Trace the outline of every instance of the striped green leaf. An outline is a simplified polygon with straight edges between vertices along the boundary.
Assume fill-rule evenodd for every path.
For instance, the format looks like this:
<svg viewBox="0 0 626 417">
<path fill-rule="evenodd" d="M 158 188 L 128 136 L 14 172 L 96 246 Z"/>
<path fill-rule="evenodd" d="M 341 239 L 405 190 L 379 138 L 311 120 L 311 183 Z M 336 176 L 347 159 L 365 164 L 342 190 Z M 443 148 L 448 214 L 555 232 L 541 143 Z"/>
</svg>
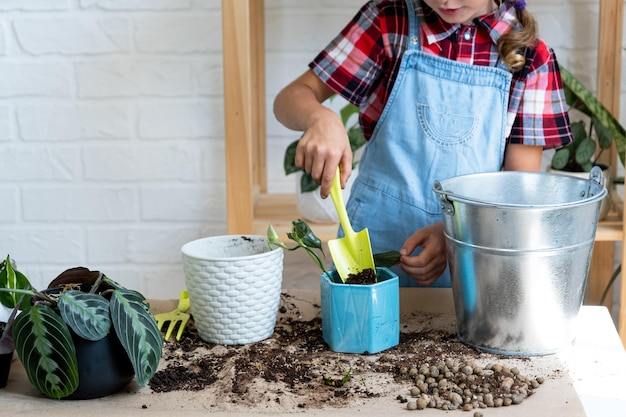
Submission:
<svg viewBox="0 0 626 417">
<path fill-rule="evenodd" d="M 86 340 L 95 341 L 102 339 L 109 333 L 111 326 L 111 322 L 109 310 L 109 301 L 100 295 L 74 290 L 70 290 L 62 293 L 59 299 L 58 306 L 61 316 L 67 325 L 79 336 Z"/>
<path fill-rule="evenodd" d="M 38 304 L 16 316 L 13 326 L 13 335 L 17 353 L 23 365 L 31 383 L 45 395 L 49 397 L 58 399 L 68 396 L 77 389 L 79 381 L 77 359 L 74 345 L 68 327 L 50 306 Z"/>
<path fill-rule="evenodd" d="M 110 308 L 113 325 L 118 336 L 129 357 L 134 369 L 137 382 L 139 386 L 145 386 L 156 372 L 162 354 L 163 338 L 161 333 L 152 314 L 148 311 L 144 302 L 138 301 L 136 292 L 122 289 L 117 289 L 112 293 Z"/>
</svg>

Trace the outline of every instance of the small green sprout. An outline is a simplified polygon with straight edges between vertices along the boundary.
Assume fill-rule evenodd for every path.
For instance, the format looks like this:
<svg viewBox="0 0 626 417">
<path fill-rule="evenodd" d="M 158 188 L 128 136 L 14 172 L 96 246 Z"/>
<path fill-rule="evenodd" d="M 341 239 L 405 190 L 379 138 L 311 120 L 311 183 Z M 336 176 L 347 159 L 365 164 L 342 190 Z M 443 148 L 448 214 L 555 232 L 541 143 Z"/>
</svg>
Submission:
<svg viewBox="0 0 626 417">
<path fill-rule="evenodd" d="M 268 227 L 267 232 L 270 248 L 273 246 L 277 246 L 289 251 L 294 251 L 299 248 L 303 248 L 327 276 L 332 279 L 330 274 L 326 269 L 320 257 L 316 251 L 321 252 L 322 256 L 325 256 L 323 249 L 321 240 L 315 235 L 309 226 L 305 221 L 299 219 L 292 222 L 292 231 L 286 235 L 298 245 L 291 247 L 288 246 L 280 240 L 277 233 L 271 224 Z"/>
<path fill-rule="evenodd" d="M 299 248 L 303 248 L 316 263 L 325 274 L 333 281 L 332 276 L 326 269 L 320 257 L 316 251 L 318 251 L 325 257 L 321 240 L 317 237 L 305 221 L 299 219 L 292 222 L 292 231 L 287 233 L 287 237 L 296 243 L 296 246 L 290 247 L 281 241 L 277 233 L 271 224 L 268 226 L 267 233 L 270 249 L 274 246 L 280 247 L 288 251 L 293 251 Z M 374 262 L 377 267 L 390 267 L 395 265 L 399 262 L 400 254 L 398 251 L 388 251 L 377 254 L 373 254 Z"/>
</svg>

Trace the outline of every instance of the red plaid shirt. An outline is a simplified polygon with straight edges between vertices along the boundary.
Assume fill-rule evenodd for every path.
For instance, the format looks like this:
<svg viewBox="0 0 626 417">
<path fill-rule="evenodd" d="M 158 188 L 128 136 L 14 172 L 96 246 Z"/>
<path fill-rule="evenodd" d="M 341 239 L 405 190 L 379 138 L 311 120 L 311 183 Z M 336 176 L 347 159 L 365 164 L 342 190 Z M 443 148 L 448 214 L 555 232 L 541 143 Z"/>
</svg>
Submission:
<svg viewBox="0 0 626 417">
<path fill-rule="evenodd" d="M 408 45 L 408 12 L 405 1 L 380 0 L 369 1 L 331 43 L 310 63 L 310 67 L 330 88 L 361 109 L 360 121 L 366 138 L 370 138 L 390 94 L 399 69 L 402 56 Z M 513 73 L 508 107 L 507 126 L 512 126 L 507 142 L 512 143 L 542 146 L 547 149 L 561 146 L 571 141 L 570 125 L 558 65 L 554 53 L 544 41 L 538 40 L 536 47 L 526 51 L 526 66 L 518 72 Z M 514 28 L 517 23 L 514 8 L 503 5 L 496 11 L 474 20 L 473 25 L 456 24 L 452 25 L 442 20 L 424 2 L 416 1 L 415 13 L 421 21 L 421 45 L 424 52 L 475 65 L 495 66 L 499 59 L 496 44 L 498 38 Z"/>
</svg>

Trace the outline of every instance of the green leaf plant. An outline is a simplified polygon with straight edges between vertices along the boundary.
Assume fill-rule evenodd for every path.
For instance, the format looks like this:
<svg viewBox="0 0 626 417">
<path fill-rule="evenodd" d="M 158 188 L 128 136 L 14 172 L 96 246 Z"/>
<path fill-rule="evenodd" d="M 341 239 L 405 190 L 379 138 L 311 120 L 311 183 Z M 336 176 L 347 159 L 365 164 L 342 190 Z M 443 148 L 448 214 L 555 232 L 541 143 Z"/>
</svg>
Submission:
<svg viewBox="0 0 626 417">
<path fill-rule="evenodd" d="M 267 233 L 268 241 L 270 248 L 280 247 L 288 251 L 294 251 L 300 248 L 304 249 L 313 260 L 328 277 L 332 282 L 342 283 L 341 279 L 337 282 L 325 267 L 321 257 L 325 257 L 321 240 L 316 236 L 309 225 L 302 219 L 292 221 L 292 228 L 291 232 L 287 233 L 287 237 L 297 244 L 291 247 L 287 245 L 279 238 L 277 233 L 272 224 L 268 225 Z M 390 267 L 395 265 L 399 262 L 400 255 L 398 251 L 389 251 L 383 253 L 373 254 L 374 262 L 376 267 Z"/>
<path fill-rule="evenodd" d="M 16 316 L 20 309 L 27 309 L 30 303 L 30 296 L 24 294 L 0 292 L 0 304 L 12 310 L 0 338 L 0 354 L 12 353 L 14 349 L 14 344 L 12 334 L 12 325 Z M 26 289 L 30 288 L 30 283 L 26 277 L 20 272 L 15 269 L 14 264 L 8 255 L 5 260 L 0 263 L 0 288 L 15 289 Z"/>
<path fill-rule="evenodd" d="M 72 337 L 72 332 L 84 339 L 92 341 L 100 340 L 113 331 L 120 341 L 132 364 L 138 386 L 145 386 L 156 372 L 162 353 L 163 338 L 144 296 L 135 291 L 127 289 L 98 271 L 93 271 L 80 267 L 67 270 L 53 281 L 49 290 L 36 291 L 25 276 L 11 266 L 11 260 L 9 256 L 0 266 L 0 301 L 7 307 L 21 310 L 20 314 L 11 317 L 12 326 L 7 325 L 18 355 L 32 384 L 45 395 L 51 398 L 63 398 L 69 396 L 78 388 L 79 378 L 76 349 Z M 63 280 L 74 283 L 55 285 Z"/>
<path fill-rule="evenodd" d="M 570 111 L 577 111 L 586 117 L 572 124 L 573 141 L 554 153 L 551 163 L 553 169 L 575 172 L 589 172 L 598 161 L 603 152 L 615 144 L 620 161 L 624 166 L 626 149 L 626 130 L 602 103 L 571 73 L 562 66 L 560 70 L 567 104 Z"/>
<path fill-rule="evenodd" d="M 271 249 L 275 247 L 280 247 L 288 251 L 294 251 L 300 248 L 304 249 L 307 253 L 326 275 L 332 280 L 332 276 L 325 268 L 320 256 L 325 256 L 323 249 L 321 240 L 315 235 L 309 226 L 304 220 L 299 219 L 292 222 L 292 231 L 286 236 L 297 244 L 291 247 L 282 242 L 273 226 L 270 223 L 267 230 L 268 242 Z"/>
</svg>

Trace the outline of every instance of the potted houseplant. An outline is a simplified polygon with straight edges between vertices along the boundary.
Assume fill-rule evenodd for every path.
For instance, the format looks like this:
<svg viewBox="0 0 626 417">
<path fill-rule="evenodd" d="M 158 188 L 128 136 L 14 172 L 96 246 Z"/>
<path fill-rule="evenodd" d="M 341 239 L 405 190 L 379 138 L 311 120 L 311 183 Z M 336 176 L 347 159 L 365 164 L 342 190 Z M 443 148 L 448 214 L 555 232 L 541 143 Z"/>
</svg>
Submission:
<svg viewBox="0 0 626 417">
<path fill-rule="evenodd" d="M 114 393 L 128 384 L 135 377 L 138 385 L 145 386 L 155 373 L 161 357 L 163 339 L 144 296 L 135 291 L 127 289 L 98 271 L 92 271 L 83 267 L 72 268 L 65 271 L 52 281 L 46 290 L 36 291 L 24 275 L 13 269 L 9 256 L 2 266 L 10 276 L 21 276 L 20 281 L 3 282 L 0 291 L 2 304 L 18 303 L 21 311 L 12 322 L 11 334 L 16 351 L 30 381 L 40 392 L 51 398 L 84 399 L 100 397 Z"/>
<path fill-rule="evenodd" d="M 614 178 L 609 166 L 598 162 L 603 152 L 615 144 L 620 160 L 624 165 L 626 145 L 626 130 L 594 95 L 576 78 L 565 68 L 560 69 L 566 100 L 572 116 L 579 115 L 582 119 L 572 123 L 572 129 L 573 141 L 564 147 L 557 150 L 554 154 L 551 161 L 550 170 L 580 177 L 588 178 L 589 172 L 593 166 L 600 166 L 607 181 L 607 189 L 609 193 L 603 202 L 600 211 L 600 220 L 606 216 L 610 209 L 611 196 L 610 194 Z"/>
<path fill-rule="evenodd" d="M 399 284 L 397 275 L 387 268 L 398 263 L 399 253 L 394 251 L 374 255 L 376 281 L 369 283 L 351 283 L 350 280 L 343 282 L 336 271 L 326 269 L 320 255 L 324 256 L 321 240 L 314 234 L 307 223 L 302 220 L 292 221 L 292 231 L 286 235 L 297 244 L 290 247 L 279 239 L 275 230 L 270 224 L 268 228 L 269 246 L 280 247 L 288 251 L 292 251 L 303 248 L 321 269 L 320 288 L 322 319 L 322 336 L 332 351 L 344 353 L 376 353 L 395 346 L 399 343 Z"/>
<path fill-rule="evenodd" d="M 285 152 L 284 159 L 284 171 L 286 175 L 294 174 L 298 174 L 297 191 L 297 207 L 300 214 L 309 221 L 323 223 L 335 223 L 338 221 L 337 214 L 330 199 L 322 199 L 316 191 L 320 187 L 309 174 L 295 165 L 295 159 L 296 149 L 299 142 L 299 138 L 288 145 Z M 352 152 L 355 156 L 353 162 L 353 174 L 343 190 L 344 200 L 347 200 L 353 182 L 358 172 L 358 162 L 357 151 L 365 145 L 366 141 L 363 135 L 362 130 L 358 122 L 358 116 L 359 108 L 351 103 L 348 103 L 339 110 L 339 114 L 344 125 L 349 139 Z"/>
</svg>

